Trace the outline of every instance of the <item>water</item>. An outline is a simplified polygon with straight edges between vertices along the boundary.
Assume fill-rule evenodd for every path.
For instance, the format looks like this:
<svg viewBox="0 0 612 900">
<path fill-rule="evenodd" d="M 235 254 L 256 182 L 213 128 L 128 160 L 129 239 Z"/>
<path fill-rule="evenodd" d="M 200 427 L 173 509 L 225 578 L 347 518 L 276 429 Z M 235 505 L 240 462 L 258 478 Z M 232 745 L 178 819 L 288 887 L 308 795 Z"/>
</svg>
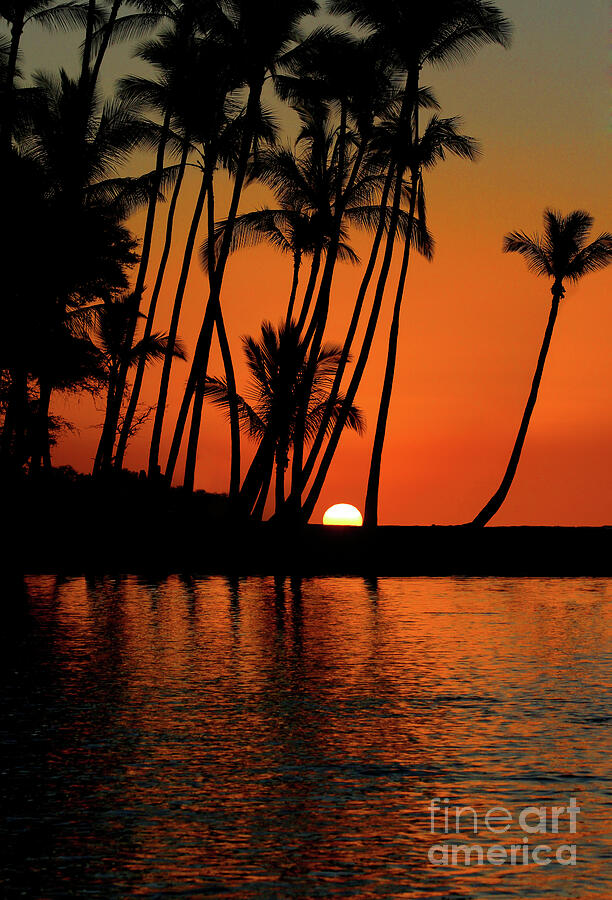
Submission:
<svg viewBox="0 0 612 900">
<path fill-rule="evenodd" d="M 355 578 L 291 581 L 170 578 L 153 583 L 134 578 L 85 580 L 38 577 L 5 589 L 5 630 L 0 693 L 3 897 L 51 898 L 200 897 L 273 898 L 584 898 L 612 896 L 612 776 L 611 747 L 612 697 L 611 580 L 381 579 L 376 584 Z M 520 846 L 549 845 L 553 863 L 478 864 L 432 865 L 427 855 L 436 843 Z M 573 796 L 581 810 L 573 836 L 565 814 L 558 834 L 526 834 L 516 820 L 524 807 L 567 806 Z M 470 812 L 456 834 L 431 834 L 431 799 L 448 798 L 448 807 L 472 805 L 478 817 L 476 836 Z M 484 812 L 500 805 L 514 818 L 508 832 L 496 835 L 484 827 Z M 560 865 L 553 854 L 563 844 L 576 846 L 576 866 Z M 443 814 L 434 823 L 443 831 Z"/>
</svg>

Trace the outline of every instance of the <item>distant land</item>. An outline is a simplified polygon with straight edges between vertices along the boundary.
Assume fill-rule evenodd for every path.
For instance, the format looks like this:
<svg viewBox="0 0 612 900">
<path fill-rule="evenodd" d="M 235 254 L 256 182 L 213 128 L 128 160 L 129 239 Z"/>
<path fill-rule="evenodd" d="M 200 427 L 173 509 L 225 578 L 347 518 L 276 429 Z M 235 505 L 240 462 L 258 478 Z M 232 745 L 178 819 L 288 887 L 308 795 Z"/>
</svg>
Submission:
<svg viewBox="0 0 612 900">
<path fill-rule="evenodd" d="M 319 575 L 404 576 L 579 576 L 612 577 L 612 527 L 551 527 L 381 526 L 370 530 L 359 527 L 310 525 L 292 529 L 272 523 L 235 522 L 225 496 L 200 493 L 186 497 L 180 489 L 156 488 L 132 475 L 104 484 L 80 475 L 71 483 L 60 477 L 41 484 L 4 485 L 4 520 L 11 525 L 5 544 L 7 566 L 23 574 L 132 574 L 152 576 L 176 572 L 206 575 L 260 575 L 315 576 Z"/>
</svg>

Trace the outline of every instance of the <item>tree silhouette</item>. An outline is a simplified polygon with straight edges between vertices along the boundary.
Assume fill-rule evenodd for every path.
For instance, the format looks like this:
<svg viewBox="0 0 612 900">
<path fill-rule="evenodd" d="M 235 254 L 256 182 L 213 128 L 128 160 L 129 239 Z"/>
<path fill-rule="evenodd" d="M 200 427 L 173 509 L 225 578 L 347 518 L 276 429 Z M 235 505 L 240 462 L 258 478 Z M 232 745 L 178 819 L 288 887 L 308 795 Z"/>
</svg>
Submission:
<svg viewBox="0 0 612 900">
<path fill-rule="evenodd" d="M 222 30 L 236 71 L 243 74 L 243 82 L 248 92 L 240 148 L 234 168 L 234 183 L 224 238 L 220 248 L 203 321 L 199 333 L 188 379 L 176 424 L 166 471 L 166 479 L 172 479 L 192 398 L 194 403 L 185 470 L 184 485 L 188 491 L 193 490 L 203 398 L 203 391 L 213 333 L 233 231 L 255 136 L 264 83 L 268 73 L 276 68 L 290 45 L 298 36 L 298 26 L 305 15 L 316 13 L 319 4 L 313 0 L 266 0 L 255 5 L 249 0 L 232 0 L 224 5 L 225 14 L 217 27 Z M 193 399 L 199 384 L 200 388 L 197 399 Z"/>
<path fill-rule="evenodd" d="M 591 242 L 587 242 L 593 223 L 592 217 L 586 212 L 578 210 L 565 216 L 555 210 L 547 209 L 544 213 L 544 234 L 530 236 L 522 232 L 513 232 L 507 235 L 504 241 L 504 251 L 522 255 L 526 260 L 529 269 L 535 273 L 552 279 L 551 293 L 552 301 L 547 325 L 528 399 L 508 465 L 499 487 L 488 502 L 470 524 L 474 526 L 485 526 L 500 509 L 507 496 L 516 473 L 540 386 L 543 372 L 561 302 L 565 295 L 565 282 L 575 283 L 588 274 L 604 268 L 612 262 L 612 233 L 603 233 Z"/>
<path fill-rule="evenodd" d="M 332 0 L 330 8 L 333 13 L 349 15 L 353 24 L 371 29 L 396 65 L 399 74 L 403 79 L 403 89 L 398 118 L 398 144 L 410 146 L 414 116 L 419 104 L 421 71 L 425 65 L 446 65 L 464 58 L 486 44 L 493 43 L 508 46 L 511 29 L 510 24 L 495 5 L 485 0 L 436 0 L 418 7 L 408 6 L 399 0 Z M 394 161 L 392 177 L 395 181 L 392 197 L 391 219 L 371 312 L 362 345 L 346 395 L 347 404 L 354 400 L 370 353 L 392 261 L 398 218 L 401 206 L 405 167 Z M 328 443 L 310 491 L 302 509 L 302 516 L 306 521 L 311 516 L 324 483 L 342 432 L 341 415 Z M 303 477 L 298 488 L 305 486 Z"/>
<path fill-rule="evenodd" d="M 420 251 L 429 259 L 433 259 L 433 249 L 426 230 L 425 197 L 423 170 L 432 168 L 449 154 L 474 161 L 478 152 L 476 142 L 471 138 L 460 134 L 457 129 L 458 123 L 457 119 L 441 119 L 434 115 L 428 123 L 423 134 L 419 135 L 418 104 L 415 110 L 411 140 L 404 151 L 407 158 L 399 161 L 400 167 L 410 170 L 408 233 L 412 233 L 418 207 L 418 223 L 422 237 Z M 364 526 L 369 527 L 378 525 L 378 501 L 382 456 L 393 385 L 398 345 L 401 309 L 410 258 L 411 241 L 406 241 L 396 293 L 387 352 L 387 358 L 368 480 L 364 513 Z M 381 138 L 390 137 L 392 143 L 395 131 L 391 122 L 390 135 L 385 127 L 388 123 L 383 123 Z"/>
<path fill-rule="evenodd" d="M 10 40 L 5 50 L 5 59 L 2 68 L 2 84 L 1 88 L 2 112 L 0 119 L 0 145 L 4 150 L 11 144 L 16 88 L 15 83 L 18 72 L 17 66 L 23 30 L 31 23 L 51 31 L 62 30 L 67 31 L 87 23 L 88 9 L 87 4 L 78 2 L 55 3 L 51 0 L 16 0 L 12 2 L 4 0 L 0 5 L 0 16 L 10 24 Z"/>
<path fill-rule="evenodd" d="M 17 238 L 27 231 L 30 241 L 16 240 L 15 246 L 7 245 L 8 254 L 5 269 L 5 287 L 13 302 L 11 315 L 13 335 L 27 329 L 31 335 L 30 348 L 16 355 L 9 345 L 4 350 L 14 386 L 4 426 L 3 446 L 5 451 L 12 442 L 18 468 L 24 464 L 24 440 L 28 376 L 36 377 L 42 397 L 38 405 L 38 433 L 44 441 L 43 420 L 60 362 L 51 360 L 52 353 L 64 354 L 66 318 L 77 307 L 127 287 L 127 270 L 136 260 L 132 238 L 120 222 L 141 204 L 148 190 L 148 178 L 121 178 L 119 168 L 146 137 L 146 129 L 127 104 L 112 102 L 102 104 L 97 94 L 84 95 L 77 82 L 61 71 L 58 79 L 36 74 L 28 96 L 27 112 L 19 126 L 19 146 L 8 153 L 5 171 L 9 179 L 7 210 Z M 36 248 L 36 266 L 32 266 L 32 248 Z"/>
<path fill-rule="evenodd" d="M 285 474 L 294 440 L 301 381 L 305 375 L 306 345 L 295 324 L 283 324 L 276 330 L 268 321 L 261 325 L 261 335 L 257 341 L 251 337 L 243 337 L 243 348 L 251 378 L 251 402 L 239 395 L 240 427 L 259 444 L 253 463 L 245 479 L 241 493 L 244 509 L 250 511 L 255 504 L 258 518 L 265 504 L 274 467 L 276 468 L 275 489 L 276 510 L 280 510 L 284 502 Z M 320 425 L 341 349 L 333 345 L 325 345 L 320 349 L 306 419 L 306 439 L 311 440 Z M 208 378 L 205 393 L 211 401 L 222 408 L 228 408 L 228 395 L 226 382 L 220 379 Z M 365 428 L 362 414 L 352 406 L 345 426 L 362 434 Z M 340 397 L 335 405 L 338 412 L 344 399 Z"/>
</svg>

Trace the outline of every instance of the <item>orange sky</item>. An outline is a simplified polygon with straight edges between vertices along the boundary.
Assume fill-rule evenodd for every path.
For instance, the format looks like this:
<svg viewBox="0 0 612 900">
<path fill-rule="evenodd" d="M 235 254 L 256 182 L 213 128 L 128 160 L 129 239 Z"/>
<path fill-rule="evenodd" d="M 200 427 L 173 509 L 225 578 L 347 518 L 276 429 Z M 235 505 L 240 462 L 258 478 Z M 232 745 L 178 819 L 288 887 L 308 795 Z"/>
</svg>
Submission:
<svg viewBox="0 0 612 900">
<path fill-rule="evenodd" d="M 526 399 L 548 313 L 550 295 L 547 282 L 528 273 L 520 258 L 501 254 L 502 236 L 511 229 L 539 229 L 543 207 L 586 208 L 595 216 L 596 230 L 612 229 L 607 33 L 609 9 L 605 0 L 558 0 L 534 4 L 529 0 L 501 0 L 500 5 L 517 26 L 513 49 L 489 48 L 467 65 L 425 75 L 441 99 L 444 115 L 462 115 L 465 131 L 481 140 L 485 157 L 477 164 L 449 161 L 428 177 L 429 220 L 438 245 L 432 265 L 417 258 L 411 266 L 404 305 L 399 359 L 384 455 L 380 502 L 380 523 L 449 524 L 472 519 L 497 486 L 505 468 Z M 611 270 L 569 289 L 558 323 L 539 398 L 515 483 L 494 524 L 600 525 L 612 523 L 612 354 Z M 238 371 L 239 390 L 247 389 L 238 337 L 257 333 L 262 318 L 279 319 L 287 305 L 291 263 L 270 250 L 252 250 L 233 256 L 224 283 L 223 306 Z M 350 502 L 362 509 L 384 362 L 392 293 L 389 289 L 384 320 L 380 322 L 373 356 L 357 399 L 370 425 L 365 438 L 344 435 L 313 519 L 320 522 L 324 508 L 336 502 Z M 102 418 L 88 399 L 59 399 L 55 410 L 78 424 L 79 432 L 66 436 L 54 453 L 54 463 L 89 470 L 100 432 L 91 426 Z M 207 408 L 200 446 L 197 486 L 212 491 L 226 490 L 229 476 L 228 430 L 220 414 Z M 343 265 L 337 272 L 327 340 L 341 342 L 361 274 Z M 194 265 L 180 331 L 189 348 L 201 319 L 206 282 Z M 179 261 L 176 253 L 166 278 L 159 328 L 166 328 Z M 146 466 L 148 429 L 134 440 L 126 461 L 130 468 Z M 180 363 L 175 366 L 168 423 L 172 420 L 188 367 Z M 160 373 L 156 368 L 148 374 L 142 401 L 154 402 Z M 192 190 L 185 192 L 180 220 L 184 232 L 193 202 Z M 261 189 L 252 189 L 244 195 L 244 210 L 262 202 Z M 45 68 L 55 64 L 45 35 Z M 368 242 L 357 235 L 356 248 L 365 256 Z M 39 36 L 29 38 L 30 47 L 44 47 Z M 217 354 L 210 371 L 223 373 Z M 147 281 L 154 281 L 155 260 Z M 245 439 L 245 456 L 253 451 Z M 182 249 L 179 231 L 174 246 Z"/>
</svg>

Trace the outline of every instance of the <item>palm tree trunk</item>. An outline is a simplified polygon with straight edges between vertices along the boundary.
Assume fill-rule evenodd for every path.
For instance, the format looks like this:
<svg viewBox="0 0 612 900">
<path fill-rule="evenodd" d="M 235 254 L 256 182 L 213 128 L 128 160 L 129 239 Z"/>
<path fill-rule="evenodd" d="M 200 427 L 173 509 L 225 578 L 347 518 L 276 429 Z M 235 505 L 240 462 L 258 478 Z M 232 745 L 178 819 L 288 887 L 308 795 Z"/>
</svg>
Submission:
<svg viewBox="0 0 612 900">
<path fill-rule="evenodd" d="M 171 485 L 181 447 L 182 439 L 189 412 L 198 381 L 198 370 L 193 364 L 188 377 L 175 427 L 165 473 L 165 480 Z M 214 326 L 215 318 L 212 305 L 209 301 L 207 307 L 203 325 L 198 340 L 194 354 L 194 359 L 198 357 L 203 369 L 207 369 L 208 359 Z"/>
<path fill-rule="evenodd" d="M 49 456 L 49 412 L 52 390 L 50 385 L 43 377 L 39 381 L 39 399 L 38 408 L 35 421 L 31 468 L 32 473 L 36 474 L 45 463 Z"/>
<path fill-rule="evenodd" d="M 14 104 L 14 85 L 16 74 L 18 56 L 21 38 L 23 32 L 25 13 L 25 5 L 23 0 L 19 0 L 15 7 L 15 13 L 11 28 L 11 38 L 4 83 L 4 107 L 1 124 L 1 139 L 0 144 L 4 150 L 10 148 L 12 135 Z"/>
<path fill-rule="evenodd" d="M 140 262 L 134 289 L 134 313 L 126 337 L 126 349 L 129 350 L 133 344 L 149 261 L 151 249 L 157 206 L 158 196 L 163 172 L 165 151 L 169 133 L 172 113 L 171 109 L 167 109 L 164 117 L 157 151 L 155 172 L 148 206 L 142 245 Z M 108 449 L 100 464 L 104 468 L 108 468 L 111 464 L 119 417 L 125 389 L 129 367 L 129 353 L 126 352 L 124 362 L 120 365 L 115 392 L 115 400 L 113 407 L 114 422 L 110 423 L 113 439 L 113 443 L 109 454 Z"/>
<path fill-rule="evenodd" d="M 485 526 L 498 511 L 504 502 L 508 494 L 517 470 L 532 414 L 536 403 L 543 372 L 557 317 L 563 290 L 562 281 L 556 281 L 552 290 L 553 298 L 547 326 L 531 388 L 514 447 L 505 473 L 500 486 L 488 502 L 469 525 L 481 527 Z"/>
<path fill-rule="evenodd" d="M 300 271 L 302 258 L 300 253 L 296 253 L 294 256 L 293 277 L 285 324 L 286 324 L 287 329 L 290 325 L 293 317 L 293 313 L 299 284 Z"/>
<path fill-rule="evenodd" d="M 285 475 L 287 455 L 285 451 L 278 448 L 276 456 L 275 498 L 275 507 L 277 515 L 280 512 L 284 504 L 285 496 L 284 492 L 285 482 Z"/>
<path fill-rule="evenodd" d="M 413 172 L 406 240 L 391 324 L 385 372 L 369 473 L 364 514 L 364 525 L 369 528 L 378 525 L 378 501 L 382 455 L 394 378 L 399 335 L 401 309 L 410 257 L 412 233 L 416 206 L 418 186 L 418 173 Z"/>
<path fill-rule="evenodd" d="M 241 459 L 241 445 L 238 400 L 235 375 L 231 353 L 220 304 L 217 304 L 215 321 L 222 357 L 226 379 L 230 428 L 230 477 L 229 496 L 232 500 L 237 497 L 240 489 Z M 212 290 L 214 274 L 216 266 L 215 253 L 215 203 L 213 177 L 213 172 L 211 168 L 208 172 L 208 201 L 207 205 L 208 219 L 208 242 L 207 246 L 208 260 L 209 283 Z"/>
<path fill-rule="evenodd" d="M 230 437 L 231 451 L 229 496 L 233 499 L 237 497 L 240 489 L 241 455 L 240 421 L 239 421 L 237 392 L 235 375 L 231 353 L 223 318 L 221 307 L 217 305 L 215 322 L 221 351 L 225 374 L 227 389 L 230 424 Z"/>
<path fill-rule="evenodd" d="M 268 496 L 274 468 L 274 456 L 272 455 L 269 459 L 267 466 L 263 474 L 261 489 L 256 503 L 252 513 L 252 519 L 255 521 L 261 521 L 263 517 Z"/>
<path fill-rule="evenodd" d="M 322 258 L 322 248 L 317 245 L 313 258 L 309 279 L 302 303 L 302 307 L 297 325 L 297 329 L 299 334 L 303 331 L 315 291 Z"/>
<path fill-rule="evenodd" d="M 183 256 L 183 260 L 175 297 L 168 337 L 168 342 L 163 365 L 157 404 L 151 440 L 148 469 L 149 477 L 156 477 L 159 470 L 159 456 L 172 364 L 174 359 L 173 354 L 178 333 L 179 322 L 194 249 L 207 191 L 207 173 L 203 173 L 200 189 L 192 217 L 190 228 Z"/>
<path fill-rule="evenodd" d="M 82 53 L 81 70 L 79 84 L 82 90 L 89 86 L 91 57 L 94 27 L 94 21 L 96 10 L 96 0 L 88 0 L 88 7 L 86 23 L 85 36 Z"/>
<path fill-rule="evenodd" d="M 101 434 L 92 471 L 94 475 L 99 475 L 105 467 L 105 461 L 109 455 L 112 457 L 112 452 L 114 445 L 116 425 L 113 427 L 115 405 L 117 374 L 115 365 L 113 365 L 109 373 L 107 394 L 105 410 L 105 415 Z"/>
<path fill-rule="evenodd" d="M 124 456 L 126 450 L 134 415 L 138 405 L 146 364 L 146 344 L 152 332 L 156 310 L 171 249 L 176 208 L 184 177 L 189 151 L 189 141 L 186 135 L 185 143 L 180 161 L 178 174 L 168 211 L 164 245 L 150 302 L 143 335 L 143 350 L 140 356 L 135 374 L 129 403 L 118 443 L 114 466 L 118 469 L 122 469 Z"/>
<path fill-rule="evenodd" d="M 326 261 L 315 307 L 312 318 L 304 339 L 305 345 L 310 347 L 307 363 L 298 395 L 298 405 L 293 439 L 292 482 L 298 483 L 301 477 L 303 463 L 306 421 L 313 379 L 326 326 L 334 272 L 337 259 L 345 201 L 345 196 L 342 189 L 344 172 L 347 124 L 347 111 L 346 104 L 342 102 L 339 133 L 337 138 L 338 158 L 338 172 L 333 235 L 326 256 Z"/>
<path fill-rule="evenodd" d="M 343 377 L 359 322 L 364 302 L 376 265 L 386 226 L 386 216 L 388 200 L 394 177 L 394 167 L 390 166 L 385 182 L 380 204 L 381 210 L 379 222 L 371 250 L 367 266 L 362 279 L 336 373 L 324 415 L 303 470 L 299 486 L 292 485 L 292 492 L 294 487 L 301 492 L 311 476 L 318 455 L 324 440 L 340 389 Z"/>
<path fill-rule="evenodd" d="M 102 64 L 107 51 L 112 33 L 118 14 L 120 8 L 124 0 L 114 0 L 105 29 L 103 38 L 94 62 L 90 78 L 90 90 L 93 91 L 97 83 Z"/>
<path fill-rule="evenodd" d="M 236 171 L 233 192 L 221 246 L 215 268 L 214 285 L 211 289 L 204 318 L 199 335 L 188 381 L 183 397 L 183 401 L 173 440 L 174 454 L 179 455 L 176 445 L 180 446 L 186 421 L 182 414 L 194 394 L 198 380 L 206 378 L 212 332 L 208 325 L 209 310 L 211 322 L 216 318 L 216 308 L 219 303 L 225 270 L 230 250 L 234 227 L 248 166 L 254 135 L 254 124 L 260 102 L 264 81 L 264 74 L 251 84 L 245 117 L 245 126 Z M 188 448 L 189 467 L 194 466 L 197 455 L 197 445 L 199 438 L 199 430 L 193 425 L 201 420 L 201 409 L 195 411 L 195 402 L 202 406 L 204 395 L 202 390 L 195 401 L 189 440 L 194 446 Z M 190 469 L 186 469 L 186 480 L 193 481 L 193 475 Z"/>
<path fill-rule="evenodd" d="M 303 518 L 306 522 L 311 516 L 326 478 L 346 422 L 349 411 L 352 406 L 366 366 L 370 353 L 393 257 L 395 239 L 399 217 L 404 169 L 400 165 L 396 172 L 393 202 L 385 250 L 372 307 L 362 345 L 341 411 L 335 424 L 316 476 L 302 511 Z M 414 103 L 418 103 L 418 85 L 419 77 L 418 72 L 408 81 L 404 95 L 400 121 L 407 122 Z"/>
<path fill-rule="evenodd" d="M 188 442 L 183 485 L 184 490 L 188 493 L 192 493 L 194 489 L 197 460 L 198 439 L 200 434 L 206 378 L 206 374 L 202 374 L 198 380 L 195 389 L 189 440 Z"/>
</svg>

